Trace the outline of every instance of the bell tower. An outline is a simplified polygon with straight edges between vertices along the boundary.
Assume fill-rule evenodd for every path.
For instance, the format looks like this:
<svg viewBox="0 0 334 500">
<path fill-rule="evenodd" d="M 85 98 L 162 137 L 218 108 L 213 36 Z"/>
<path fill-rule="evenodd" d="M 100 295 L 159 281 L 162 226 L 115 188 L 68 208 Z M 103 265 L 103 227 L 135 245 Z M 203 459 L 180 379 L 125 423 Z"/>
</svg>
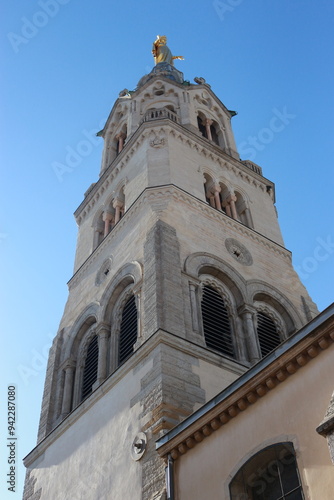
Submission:
<svg viewBox="0 0 334 500">
<path fill-rule="evenodd" d="M 174 67 L 174 58 L 166 44 L 166 37 L 158 37 L 153 47 L 156 64 L 150 73 L 141 78 L 135 91 L 123 90 L 116 101 L 104 127 L 98 134 L 105 141 L 99 179 L 89 187 L 75 213 L 78 235 L 73 277 L 68 282 L 69 294 L 62 319 L 49 356 L 37 445 L 25 459 L 27 473 L 24 500 L 81 499 L 166 499 L 164 464 L 155 451 L 155 441 L 241 375 L 316 315 L 317 309 L 292 267 L 290 251 L 285 248 L 277 219 L 274 184 L 264 176 L 261 167 L 250 161 L 239 158 L 230 122 L 236 113 L 226 108 L 203 78 L 195 78 L 194 84 L 185 81 L 181 72 Z"/>
</svg>

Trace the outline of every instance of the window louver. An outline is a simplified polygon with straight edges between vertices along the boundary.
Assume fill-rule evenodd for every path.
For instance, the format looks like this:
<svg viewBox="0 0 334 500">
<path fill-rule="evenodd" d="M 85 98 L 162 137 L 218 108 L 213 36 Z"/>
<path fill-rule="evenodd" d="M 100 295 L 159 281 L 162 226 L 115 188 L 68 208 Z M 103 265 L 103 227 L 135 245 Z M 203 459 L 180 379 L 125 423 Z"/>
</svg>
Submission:
<svg viewBox="0 0 334 500">
<path fill-rule="evenodd" d="M 92 385 L 96 382 L 97 378 L 98 362 L 98 339 L 96 334 L 91 340 L 88 346 L 83 375 L 82 392 L 82 400 L 89 395 L 92 391 Z"/>
<path fill-rule="evenodd" d="M 279 345 L 281 341 L 277 328 L 273 320 L 268 316 L 258 311 L 257 316 L 257 333 L 262 357 L 266 356 L 269 353 Z"/>
<path fill-rule="evenodd" d="M 211 348 L 224 354 L 235 358 L 234 346 L 233 345 L 230 324 L 227 310 L 224 303 L 223 299 L 217 291 L 208 286 L 204 286 L 202 300 L 201 304 L 203 325 L 204 334 L 207 347 Z"/>
<path fill-rule="evenodd" d="M 136 306 L 135 297 L 131 296 L 126 303 L 123 310 L 122 317 L 120 332 L 119 349 L 119 363 L 121 363 L 127 359 L 133 352 L 133 347 L 137 339 L 137 310 Z"/>
</svg>

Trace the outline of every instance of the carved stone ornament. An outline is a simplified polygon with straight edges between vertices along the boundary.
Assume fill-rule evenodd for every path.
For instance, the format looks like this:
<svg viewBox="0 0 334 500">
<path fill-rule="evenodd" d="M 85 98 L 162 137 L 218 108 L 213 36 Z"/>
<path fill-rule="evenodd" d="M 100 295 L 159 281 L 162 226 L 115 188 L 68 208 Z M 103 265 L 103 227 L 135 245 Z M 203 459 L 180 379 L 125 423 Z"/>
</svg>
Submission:
<svg viewBox="0 0 334 500">
<path fill-rule="evenodd" d="M 253 261 L 251 253 L 249 252 L 245 246 L 236 240 L 232 238 L 229 238 L 225 240 L 225 246 L 228 251 L 236 261 L 243 265 L 249 266 L 253 264 Z"/>
<path fill-rule="evenodd" d="M 147 438 L 145 433 L 143 432 L 139 432 L 135 438 L 132 444 L 131 451 L 132 460 L 137 461 L 142 457 L 146 450 L 147 444 Z"/>
<path fill-rule="evenodd" d="M 96 276 L 95 285 L 98 286 L 106 280 L 109 274 L 111 267 L 112 263 L 112 259 L 111 257 L 107 259 L 106 259 L 99 270 Z"/>
<path fill-rule="evenodd" d="M 157 136 L 152 140 L 150 142 L 150 146 L 156 148 L 162 148 L 165 144 L 165 140 L 164 138 L 160 138 Z"/>
</svg>

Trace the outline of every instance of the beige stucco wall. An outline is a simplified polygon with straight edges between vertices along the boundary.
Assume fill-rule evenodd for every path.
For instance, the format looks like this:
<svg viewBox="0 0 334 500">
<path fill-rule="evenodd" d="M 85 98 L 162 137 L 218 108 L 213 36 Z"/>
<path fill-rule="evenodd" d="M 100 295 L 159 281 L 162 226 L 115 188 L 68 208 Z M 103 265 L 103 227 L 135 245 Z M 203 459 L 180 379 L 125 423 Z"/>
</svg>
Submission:
<svg viewBox="0 0 334 500">
<path fill-rule="evenodd" d="M 64 430 L 56 440 L 46 448 L 45 453 L 29 466 L 32 470 L 32 478 L 37 480 L 34 487 L 36 492 L 41 488 L 42 499 L 49 500 L 108 499 L 140 499 L 142 485 L 141 464 L 131 459 L 131 446 L 136 435 L 140 430 L 140 416 L 141 408 L 139 402 L 131 407 L 129 402 L 140 390 L 140 381 L 152 367 L 152 360 L 148 360 L 142 367 L 128 373 L 118 381 L 116 385 L 84 413 L 80 415 L 79 419 L 68 428 L 65 422 L 61 425 Z M 90 399 L 83 404 L 88 406 Z"/>
<path fill-rule="evenodd" d="M 334 368 L 332 346 L 253 405 L 178 459 L 175 463 L 176 477 L 177 500 L 201 500 L 205 498 L 212 500 L 229 500 L 229 482 L 242 465 L 253 455 L 264 447 L 277 442 L 293 441 L 306 500 L 332 500 L 334 488 L 334 471 L 330 458 L 326 440 L 317 434 L 316 429 L 323 418 L 333 390 Z"/>
</svg>

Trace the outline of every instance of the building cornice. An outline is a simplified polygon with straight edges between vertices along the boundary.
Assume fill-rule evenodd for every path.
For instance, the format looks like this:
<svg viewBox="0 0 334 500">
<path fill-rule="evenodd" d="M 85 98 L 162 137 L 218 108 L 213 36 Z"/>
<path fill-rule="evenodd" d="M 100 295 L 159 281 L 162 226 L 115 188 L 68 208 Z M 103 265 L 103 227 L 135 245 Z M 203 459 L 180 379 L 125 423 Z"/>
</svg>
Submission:
<svg viewBox="0 0 334 500">
<path fill-rule="evenodd" d="M 274 351 L 249 370 L 213 399 L 204 405 L 197 411 L 157 441 L 157 450 L 161 457 L 165 458 L 170 454 L 174 460 L 181 456 L 201 442 L 207 437 L 254 404 L 288 378 L 292 376 L 334 343 L 334 303 L 299 331 L 289 338 Z"/>
<path fill-rule="evenodd" d="M 185 191 L 171 184 L 166 185 L 146 188 L 128 209 L 117 224 L 75 273 L 68 282 L 69 289 L 75 287 L 79 282 L 86 271 L 96 260 L 104 250 L 106 246 L 110 246 L 110 242 L 119 232 L 142 206 L 150 205 L 153 211 L 158 211 L 161 218 L 162 214 L 161 205 L 156 210 L 154 206 L 157 201 L 165 200 L 167 204 L 172 199 L 179 202 L 184 203 L 198 211 L 209 218 L 223 223 L 231 228 L 241 235 L 259 243 L 267 249 L 284 258 L 291 261 L 291 252 L 279 244 L 271 240 L 240 222 L 230 217 L 223 212 L 219 211 Z"/>
</svg>

